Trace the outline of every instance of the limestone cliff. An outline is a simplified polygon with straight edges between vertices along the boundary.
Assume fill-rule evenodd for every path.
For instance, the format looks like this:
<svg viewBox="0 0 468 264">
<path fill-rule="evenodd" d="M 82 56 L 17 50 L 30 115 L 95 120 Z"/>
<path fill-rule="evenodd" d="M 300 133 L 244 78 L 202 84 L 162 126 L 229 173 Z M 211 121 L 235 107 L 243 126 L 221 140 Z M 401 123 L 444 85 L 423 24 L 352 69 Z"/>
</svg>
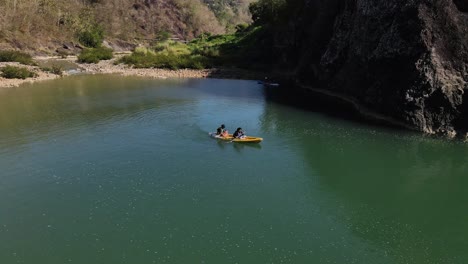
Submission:
<svg viewBox="0 0 468 264">
<path fill-rule="evenodd" d="M 302 41 L 299 45 L 301 53 L 298 57 L 296 71 L 300 82 L 314 85 L 352 98 L 368 108 L 404 123 L 411 128 L 429 133 L 453 135 L 467 135 L 468 125 L 468 1 L 460 0 L 304 0 L 304 6 L 290 24 L 289 32 L 300 31 Z"/>
</svg>

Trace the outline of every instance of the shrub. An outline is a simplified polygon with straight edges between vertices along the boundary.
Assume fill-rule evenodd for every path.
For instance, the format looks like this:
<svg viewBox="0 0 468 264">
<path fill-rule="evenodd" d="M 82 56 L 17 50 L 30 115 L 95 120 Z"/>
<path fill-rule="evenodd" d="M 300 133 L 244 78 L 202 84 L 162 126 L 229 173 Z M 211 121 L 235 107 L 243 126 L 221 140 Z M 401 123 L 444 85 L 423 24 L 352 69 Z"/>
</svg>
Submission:
<svg viewBox="0 0 468 264">
<path fill-rule="evenodd" d="M 236 25 L 235 30 L 236 28 L 236 32 L 243 32 L 247 30 L 249 26 L 249 25 L 245 23 L 241 23 L 241 24 Z"/>
<path fill-rule="evenodd" d="M 41 70 L 45 72 L 51 72 L 52 69 L 48 67 L 40 67 Z"/>
<path fill-rule="evenodd" d="M 198 50 L 197 53 L 204 56 L 209 57 L 219 57 L 220 55 L 220 53 L 219 48 L 215 47 L 205 47 L 203 48 Z"/>
<path fill-rule="evenodd" d="M 113 53 L 112 49 L 103 47 L 98 47 L 100 48 L 92 48 L 84 49 L 80 54 L 78 57 L 78 62 L 83 63 L 97 63 L 101 60 L 108 60 L 113 58 Z"/>
<path fill-rule="evenodd" d="M 158 53 L 160 54 L 134 52 L 130 55 L 124 56 L 118 61 L 125 64 L 132 65 L 137 68 L 163 68 L 175 70 L 183 68 L 200 69 L 207 68 L 210 64 L 207 58 L 202 56 L 194 56 L 186 54 L 179 55 L 172 53 Z"/>
<path fill-rule="evenodd" d="M 258 0 L 260 1 L 249 3 L 249 10 L 252 15 L 252 18 L 255 24 L 259 25 L 268 24 L 274 24 L 280 21 L 280 19 L 284 16 L 287 11 L 288 3 L 286 0 Z"/>
<path fill-rule="evenodd" d="M 51 69 L 51 73 L 62 76 L 63 75 L 63 71 L 62 67 L 54 65 L 53 65 Z"/>
<path fill-rule="evenodd" d="M 157 44 L 153 46 L 152 49 L 156 52 L 161 52 L 167 49 L 168 47 L 167 45 L 161 44 Z"/>
<path fill-rule="evenodd" d="M 65 50 L 61 49 L 59 49 L 58 51 L 57 49 L 57 54 L 63 59 L 67 58 L 69 54 L 70 53 Z"/>
<path fill-rule="evenodd" d="M 45 72 L 50 72 L 50 73 L 62 76 L 63 75 L 63 71 L 62 67 L 55 65 L 50 66 L 52 67 L 42 67 L 41 70 Z"/>
<path fill-rule="evenodd" d="M 22 64 L 30 65 L 34 64 L 31 55 L 18 51 L 0 51 L 0 62 L 18 62 Z"/>
<path fill-rule="evenodd" d="M 198 70 L 209 68 L 209 64 L 207 60 L 203 57 L 192 57 L 189 62 L 189 63 L 186 68 L 196 69 L 200 69 Z"/>
<path fill-rule="evenodd" d="M 162 30 L 157 33 L 156 39 L 160 41 L 164 41 L 168 40 L 171 36 L 171 33 L 165 30 Z"/>
<path fill-rule="evenodd" d="M 134 51 L 134 52 L 146 54 L 149 53 L 153 53 L 153 54 L 155 53 L 151 50 L 145 47 L 136 47 Z"/>
<path fill-rule="evenodd" d="M 32 77 L 36 77 L 37 75 L 36 73 L 32 72 L 27 69 L 23 67 L 10 66 L 6 66 L 2 68 L 0 68 L 1 74 L 2 77 L 10 79 L 24 79 Z"/>
<path fill-rule="evenodd" d="M 104 39 L 104 32 L 103 28 L 99 25 L 98 24 L 94 24 L 89 27 L 85 29 L 82 30 L 78 35 L 78 39 L 81 43 L 87 47 L 94 48 L 100 47 Z"/>
</svg>

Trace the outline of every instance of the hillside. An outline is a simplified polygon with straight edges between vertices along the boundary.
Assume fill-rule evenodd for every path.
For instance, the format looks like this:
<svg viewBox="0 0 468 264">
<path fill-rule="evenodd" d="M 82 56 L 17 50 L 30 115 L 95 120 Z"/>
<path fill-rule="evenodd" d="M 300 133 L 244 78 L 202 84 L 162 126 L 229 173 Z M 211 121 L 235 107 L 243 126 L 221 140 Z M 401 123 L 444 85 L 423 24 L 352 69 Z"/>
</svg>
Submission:
<svg viewBox="0 0 468 264">
<path fill-rule="evenodd" d="M 65 43 L 76 43 L 81 33 L 100 30 L 104 33 L 106 40 L 117 43 L 124 46 L 139 43 L 150 42 L 158 38 L 171 36 L 183 39 L 190 39 L 203 33 L 221 34 L 235 27 L 234 23 L 248 22 L 250 18 L 247 14 L 248 1 L 242 1 L 212 0 L 203 2 L 199 0 L 73 0 L 69 1 L 61 0 L 6 0 L 0 2 L 0 49 L 13 48 L 48 53 L 53 52 Z"/>
</svg>

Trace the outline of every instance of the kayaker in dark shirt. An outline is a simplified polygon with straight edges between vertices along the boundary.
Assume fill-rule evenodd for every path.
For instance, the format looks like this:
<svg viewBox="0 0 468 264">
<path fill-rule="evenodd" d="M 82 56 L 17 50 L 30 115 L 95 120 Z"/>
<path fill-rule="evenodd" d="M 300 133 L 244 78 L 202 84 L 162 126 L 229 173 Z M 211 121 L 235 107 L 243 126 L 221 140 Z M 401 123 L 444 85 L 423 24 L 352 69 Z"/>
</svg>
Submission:
<svg viewBox="0 0 468 264">
<path fill-rule="evenodd" d="M 245 137 L 245 135 L 242 129 L 242 128 L 239 127 L 234 133 L 233 136 L 235 138 L 241 138 Z"/>
<path fill-rule="evenodd" d="M 227 135 L 228 133 L 229 132 L 225 129 L 225 125 L 223 123 L 221 126 L 217 128 L 217 130 L 216 134 L 220 136 L 224 136 L 223 137 Z"/>
</svg>

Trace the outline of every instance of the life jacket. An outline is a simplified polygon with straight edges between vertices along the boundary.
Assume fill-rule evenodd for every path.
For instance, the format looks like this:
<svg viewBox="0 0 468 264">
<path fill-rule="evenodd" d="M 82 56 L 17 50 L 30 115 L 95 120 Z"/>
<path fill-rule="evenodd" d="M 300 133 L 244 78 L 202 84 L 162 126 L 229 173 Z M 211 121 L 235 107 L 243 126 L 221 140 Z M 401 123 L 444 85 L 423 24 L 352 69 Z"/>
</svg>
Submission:
<svg viewBox="0 0 468 264">
<path fill-rule="evenodd" d="M 239 138 L 244 135 L 242 131 L 235 131 L 233 135 L 233 137 L 238 138 Z"/>
</svg>

